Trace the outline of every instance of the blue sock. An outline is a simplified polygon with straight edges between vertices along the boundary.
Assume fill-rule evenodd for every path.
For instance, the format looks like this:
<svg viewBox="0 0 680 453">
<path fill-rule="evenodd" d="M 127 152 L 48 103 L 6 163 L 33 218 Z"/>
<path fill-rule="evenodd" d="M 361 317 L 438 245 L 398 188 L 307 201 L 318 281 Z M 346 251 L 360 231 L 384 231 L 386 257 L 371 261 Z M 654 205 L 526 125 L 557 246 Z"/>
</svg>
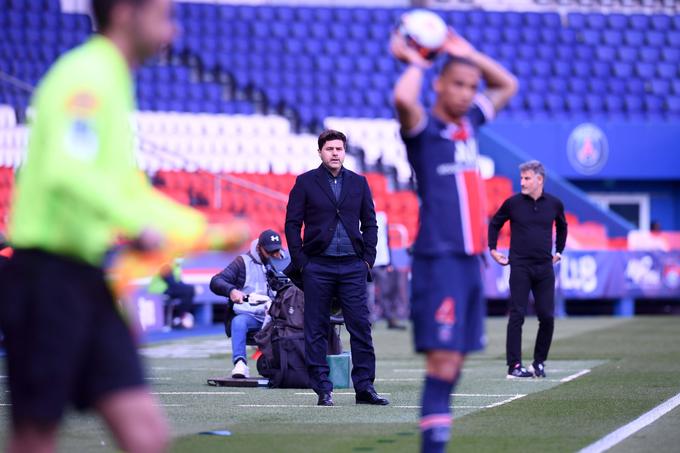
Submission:
<svg viewBox="0 0 680 453">
<path fill-rule="evenodd" d="M 421 453 L 443 453 L 450 437 L 452 418 L 450 406 L 451 394 L 456 382 L 449 382 L 427 375 L 422 395 L 422 404 L 420 424 L 421 432 Z"/>
</svg>

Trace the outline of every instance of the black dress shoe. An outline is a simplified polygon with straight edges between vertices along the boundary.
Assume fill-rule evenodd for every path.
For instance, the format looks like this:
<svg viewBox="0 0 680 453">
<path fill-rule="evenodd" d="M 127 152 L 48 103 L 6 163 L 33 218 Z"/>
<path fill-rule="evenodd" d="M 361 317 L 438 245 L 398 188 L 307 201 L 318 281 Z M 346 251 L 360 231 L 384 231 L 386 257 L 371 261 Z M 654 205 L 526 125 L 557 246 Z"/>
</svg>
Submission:
<svg viewBox="0 0 680 453">
<path fill-rule="evenodd" d="M 356 393 L 356 404 L 380 405 L 382 406 L 390 404 L 388 400 L 379 396 L 373 389 L 359 392 Z"/>
<path fill-rule="evenodd" d="M 319 394 L 318 399 L 317 405 L 320 406 L 334 406 L 332 395 L 331 393 L 321 393 L 323 394 Z"/>
<path fill-rule="evenodd" d="M 389 329 L 398 330 L 405 330 L 408 328 L 404 325 L 400 324 L 395 321 L 390 321 L 392 322 L 388 322 L 387 328 Z"/>
</svg>

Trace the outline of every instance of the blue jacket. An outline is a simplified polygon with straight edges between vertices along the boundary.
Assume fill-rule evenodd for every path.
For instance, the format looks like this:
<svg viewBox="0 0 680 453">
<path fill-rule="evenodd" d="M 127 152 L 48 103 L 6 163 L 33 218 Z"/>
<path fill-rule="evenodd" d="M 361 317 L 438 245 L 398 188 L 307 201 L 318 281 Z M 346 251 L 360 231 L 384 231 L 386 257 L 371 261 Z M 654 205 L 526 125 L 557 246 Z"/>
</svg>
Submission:
<svg viewBox="0 0 680 453">
<path fill-rule="evenodd" d="M 311 256 L 319 256 L 325 251 L 333 237 L 338 221 L 342 223 L 350 239 L 358 257 L 364 260 L 372 267 L 375 261 L 378 229 L 372 196 L 366 178 L 346 169 L 342 191 L 337 201 L 328 182 L 324 167 L 320 166 L 297 177 L 295 184 L 290 193 L 286 212 L 285 233 L 293 268 L 300 272 Z M 304 237 L 301 237 L 301 230 L 304 224 Z"/>
</svg>

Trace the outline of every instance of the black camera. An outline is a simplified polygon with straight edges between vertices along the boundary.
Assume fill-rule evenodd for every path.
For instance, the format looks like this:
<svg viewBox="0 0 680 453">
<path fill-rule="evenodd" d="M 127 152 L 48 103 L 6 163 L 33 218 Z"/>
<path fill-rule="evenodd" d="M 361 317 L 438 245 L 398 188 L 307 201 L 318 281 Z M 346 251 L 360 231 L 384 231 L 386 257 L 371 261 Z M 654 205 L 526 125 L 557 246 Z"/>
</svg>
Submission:
<svg viewBox="0 0 680 453">
<path fill-rule="evenodd" d="M 265 264 L 267 282 L 271 290 L 278 292 L 279 291 L 290 284 L 290 280 L 283 272 L 276 269 L 271 263 Z"/>
</svg>

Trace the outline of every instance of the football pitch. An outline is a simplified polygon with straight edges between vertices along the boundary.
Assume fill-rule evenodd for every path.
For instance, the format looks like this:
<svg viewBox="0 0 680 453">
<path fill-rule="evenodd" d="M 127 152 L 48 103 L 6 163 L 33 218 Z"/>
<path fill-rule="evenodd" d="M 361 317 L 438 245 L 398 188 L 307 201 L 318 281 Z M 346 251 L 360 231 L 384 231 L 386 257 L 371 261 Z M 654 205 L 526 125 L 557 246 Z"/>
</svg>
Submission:
<svg viewBox="0 0 680 453">
<path fill-rule="evenodd" d="M 449 451 L 492 452 L 579 451 L 680 393 L 680 320 L 676 317 L 640 317 L 628 319 L 602 318 L 571 318 L 558 320 L 546 379 L 506 380 L 504 358 L 505 318 L 487 319 L 488 346 L 485 352 L 470 357 L 453 398 L 454 426 Z M 224 335 L 215 334 L 150 344 L 141 348 L 146 360 L 149 383 L 170 420 L 174 438 L 173 452 L 233 451 L 244 452 L 414 452 L 418 450 L 417 421 L 421 380 L 424 372 L 423 358 L 413 353 L 410 333 L 387 330 L 382 324 L 374 329 L 377 364 L 376 389 L 392 401 L 389 407 L 355 406 L 352 389 L 335 389 L 335 407 L 316 407 L 316 396 L 309 390 L 210 387 L 205 383 L 208 377 L 226 376 L 231 369 L 229 343 Z M 613 452 L 680 451 L 680 406 L 613 446 Z M 69 415 L 60 435 L 60 451 L 110 451 L 115 449 L 103 426 L 92 417 Z M 526 318 L 524 340 L 524 361 L 529 365 L 536 331 L 536 318 Z M 2 440 L 7 434 L 8 417 L 5 409 L 0 426 Z M 3 391 L 0 403 L 8 410 L 9 396 Z M 198 434 L 211 431 L 229 431 L 228 436 Z M 251 374 L 256 371 L 251 360 Z"/>
</svg>

